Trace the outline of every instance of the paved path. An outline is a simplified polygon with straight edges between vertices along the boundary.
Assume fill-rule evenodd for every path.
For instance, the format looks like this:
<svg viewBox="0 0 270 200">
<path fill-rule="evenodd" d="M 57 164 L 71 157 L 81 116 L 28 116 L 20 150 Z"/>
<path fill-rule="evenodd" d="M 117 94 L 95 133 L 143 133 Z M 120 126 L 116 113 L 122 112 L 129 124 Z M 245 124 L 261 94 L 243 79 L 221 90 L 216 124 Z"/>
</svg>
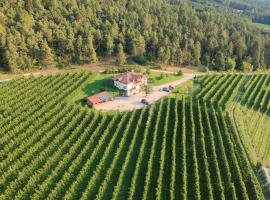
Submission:
<svg viewBox="0 0 270 200">
<path fill-rule="evenodd" d="M 146 99 L 150 102 L 148 103 L 153 103 L 157 101 L 163 97 L 169 94 L 168 92 L 160 91 L 159 90 L 164 87 L 168 87 L 169 85 L 176 86 L 189 80 L 194 79 L 192 78 L 198 74 L 194 74 L 190 73 L 188 74 L 184 74 L 182 78 L 173 82 L 158 86 L 154 86 L 152 91 L 150 95 L 149 93 L 146 98 L 145 93 L 136 94 L 136 95 L 129 97 L 116 97 L 115 100 L 108 102 L 96 105 L 95 108 L 99 110 L 106 110 L 104 111 L 113 110 L 126 111 L 130 110 L 139 109 L 143 108 L 145 105 L 141 103 L 141 99 Z"/>
</svg>

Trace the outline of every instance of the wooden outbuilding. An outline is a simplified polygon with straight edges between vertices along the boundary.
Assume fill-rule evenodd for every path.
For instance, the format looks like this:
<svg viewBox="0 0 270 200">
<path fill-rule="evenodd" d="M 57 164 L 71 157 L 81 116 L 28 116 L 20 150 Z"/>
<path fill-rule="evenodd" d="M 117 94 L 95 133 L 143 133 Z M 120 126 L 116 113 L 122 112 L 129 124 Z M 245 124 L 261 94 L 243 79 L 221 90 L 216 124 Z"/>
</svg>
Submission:
<svg viewBox="0 0 270 200">
<path fill-rule="evenodd" d="M 114 100 L 113 99 L 113 98 L 111 94 L 109 92 L 105 91 L 100 93 L 99 93 L 89 97 L 86 100 L 87 104 L 93 106 L 97 104 L 106 102 Z"/>
</svg>

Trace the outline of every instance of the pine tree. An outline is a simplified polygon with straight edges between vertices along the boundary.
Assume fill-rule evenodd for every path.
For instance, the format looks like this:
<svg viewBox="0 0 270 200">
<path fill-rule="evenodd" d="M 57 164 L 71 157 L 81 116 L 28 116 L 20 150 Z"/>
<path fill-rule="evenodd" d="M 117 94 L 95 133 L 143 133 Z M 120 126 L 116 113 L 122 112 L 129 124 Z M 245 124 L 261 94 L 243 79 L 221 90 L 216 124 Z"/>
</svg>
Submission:
<svg viewBox="0 0 270 200">
<path fill-rule="evenodd" d="M 53 53 L 52 52 L 46 41 L 42 43 L 40 50 L 40 57 L 39 61 L 41 66 L 48 67 L 50 67 L 54 65 L 55 64 L 54 59 Z"/>
<path fill-rule="evenodd" d="M 162 63 L 167 64 L 170 59 L 170 51 L 164 47 L 160 47 L 158 55 L 159 61 Z"/>
<path fill-rule="evenodd" d="M 176 63 L 174 64 L 178 64 L 176 65 L 181 66 L 183 62 L 183 57 L 181 48 L 177 48 L 176 53 L 175 51 L 175 56 L 176 58 L 175 59 Z"/>
<path fill-rule="evenodd" d="M 76 51 L 77 51 L 76 55 L 76 59 L 80 64 L 83 59 L 83 55 L 82 57 L 83 53 L 83 40 L 81 36 L 78 36 L 78 38 L 76 42 L 76 49 L 77 47 Z"/>
<path fill-rule="evenodd" d="M 223 53 L 219 52 L 217 55 L 215 60 L 214 61 L 214 66 L 213 66 L 215 70 L 222 71 L 226 70 L 225 69 L 225 59 Z"/>
<path fill-rule="evenodd" d="M 7 70 L 11 72 L 15 72 L 17 68 L 17 61 L 19 57 L 19 55 L 17 51 L 17 49 L 15 45 L 11 43 L 10 44 L 9 42 L 8 47 L 6 51 L 4 60 L 5 59 L 6 61 L 5 62 Z"/>
<path fill-rule="evenodd" d="M 126 61 L 126 56 L 123 49 L 123 45 L 120 43 L 118 46 L 117 62 L 119 65 L 124 64 Z"/>
<path fill-rule="evenodd" d="M 235 69 L 236 65 L 236 63 L 234 59 L 232 58 L 227 58 L 225 62 L 225 69 L 228 71 L 232 70 L 233 71 Z"/>
<path fill-rule="evenodd" d="M 261 48 L 262 48 L 261 41 L 257 38 L 256 38 L 253 45 L 251 49 L 251 51 L 252 61 L 253 59 L 252 64 L 254 67 L 254 69 L 256 69 L 260 67 L 261 51 L 262 51 Z"/>
<path fill-rule="evenodd" d="M 200 60 L 201 56 L 201 46 L 200 42 L 196 42 L 194 48 L 194 64 L 197 65 L 197 66 L 201 64 Z"/>
<path fill-rule="evenodd" d="M 244 54 L 246 50 L 246 46 L 244 38 L 240 36 L 238 36 L 235 42 L 235 49 L 237 56 L 243 58 Z"/>
<path fill-rule="evenodd" d="M 106 46 L 107 55 L 110 56 L 112 55 L 114 48 L 114 40 L 113 39 L 110 35 L 107 37 Z"/>
<path fill-rule="evenodd" d="M 88 59 L 87 60 L 91 63 L 93 63 L 97 61 L 97 58 L 96 51 L 93 45 L 93 38 L 90 34 L 90 36 L 88 36 L 87 41 L 87 55 Z"/>
<path fill-rule="evenodd" d="M 143 37 L 144 36 L 139 35 L 141 36 L 137 37 L 139 38 L 133 41 L 133 45 L 132 54 L 135 56 L 143 56 L 143 55 L 145 52 L 145 41 Z"/>
<path fill-rule="evenodd" d="M 233 54 L 234 47 L 232 42 L 229 42 L 228 47 L 228 55 L 230 56 L 234 55 Z"/>
<path fill-rule="evenodd" d="M 238 70 L 243 71 L 244 70 L 243 61 L 243 60 L 239 55 L 236 60 L 236 67 Z"/>
<path fill-rule="evenodd" d="M 209 67 L 210 63 L 210 56 L 206 53 L 205 53 L 202 58 L 202 63 L 207 67 Z"/>
</svg>

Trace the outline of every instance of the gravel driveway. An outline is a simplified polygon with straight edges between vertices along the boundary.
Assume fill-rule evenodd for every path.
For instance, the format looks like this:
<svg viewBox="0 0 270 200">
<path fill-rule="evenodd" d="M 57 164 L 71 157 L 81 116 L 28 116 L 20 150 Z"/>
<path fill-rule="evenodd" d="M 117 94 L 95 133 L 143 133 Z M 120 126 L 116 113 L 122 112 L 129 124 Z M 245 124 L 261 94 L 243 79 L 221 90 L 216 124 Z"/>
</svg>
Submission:
<svg viewBox="0 0 270 200">
<path fill-rule="evenodd" d="M 102 110 L 106 111 L 113 110 L 125 111 L 144 108 L 142 107 L 146 106 L 140 102 L 142 99 L 146 99 L 150 102 L 148 103 L 153 103 L 156 101 L 169 94 L 168 92 L 160 91 L 159 90 L 164 87 L 168 87 L 170 85 L 174 86 L 174 87 L 191 79 L 198 74 L 189 73 L 185 73 L 182 78 L 176 81 L 162 85 L 158 86 L 154 86 L 152 91 L 150 95 L 149 93 L 146 98 L 145 93 L 141 93 L 128 97 L 117 97 L 112 101 L 96 105 L 95 108 L 98 110 Z"/>
</svg>

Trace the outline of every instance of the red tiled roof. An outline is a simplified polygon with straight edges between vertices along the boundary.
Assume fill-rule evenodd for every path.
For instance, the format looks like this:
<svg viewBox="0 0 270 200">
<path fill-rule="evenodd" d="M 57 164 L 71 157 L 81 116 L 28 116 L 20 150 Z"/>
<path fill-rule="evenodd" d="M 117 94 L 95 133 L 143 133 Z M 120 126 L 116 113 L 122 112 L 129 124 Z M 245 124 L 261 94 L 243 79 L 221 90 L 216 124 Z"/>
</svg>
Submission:
<svg viewBox="0 0 270 200">
<path fill-rule="evenodd" d="M 106 91 L 99 93 L 94 95 L 87 98 L 87 104 L 93 105 L 96 104 L 112 100 L 112 96 Z"/>
<path fill-rule="evenodd" d="M 141 80 L 141 79 L 146 77 L 146 75 L 140 73 L 130 72 L 126 72 L 121 74 L 115 76 L 115 77 L 112 78 L 112 80 L 121 82 L 122 83 L 127 85 L 128 84 L 134 81 L 136 82 Z"/>
</svg>

